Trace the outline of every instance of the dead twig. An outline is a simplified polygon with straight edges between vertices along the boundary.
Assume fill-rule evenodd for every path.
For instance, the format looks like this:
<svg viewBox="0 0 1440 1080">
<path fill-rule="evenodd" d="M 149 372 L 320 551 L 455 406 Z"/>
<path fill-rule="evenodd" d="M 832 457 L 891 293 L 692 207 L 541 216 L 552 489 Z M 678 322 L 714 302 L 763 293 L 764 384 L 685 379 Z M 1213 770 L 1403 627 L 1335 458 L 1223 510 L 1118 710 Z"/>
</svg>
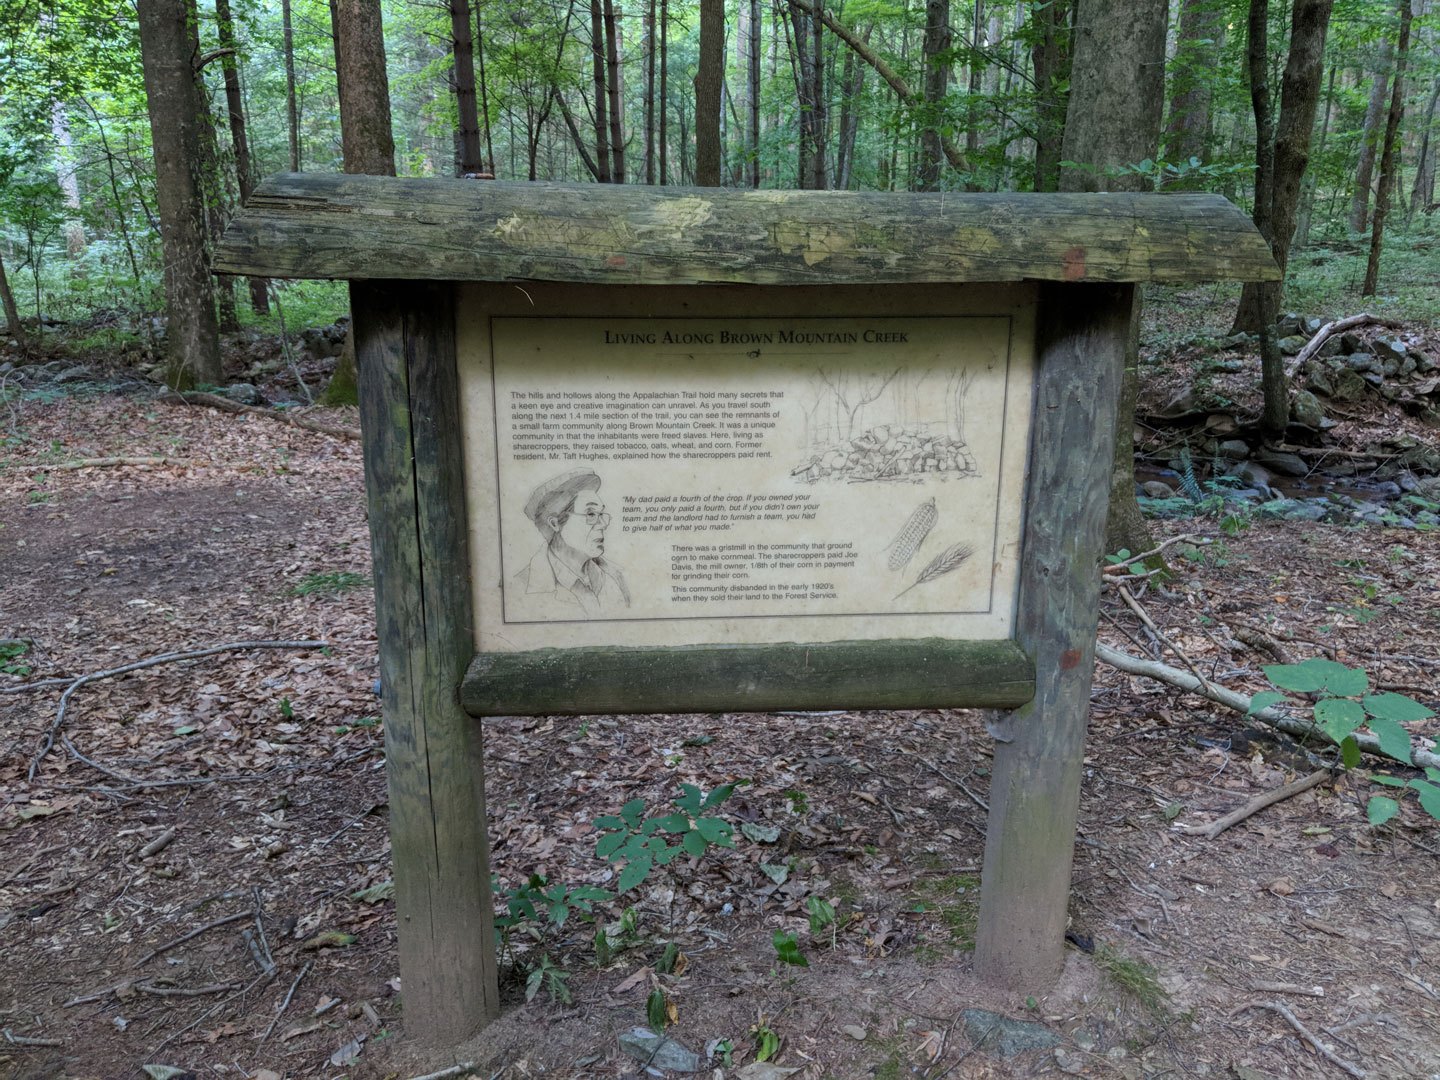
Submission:
<svg viewBox="0 0 1440 1080">
<path fill-rule="evenodd" d="M 472 1073 L 476 1070 L 477 1066 L 475 1062 L 464 1062 L 445 1069 L 410 1078 L 410 1080 L 445 1080 L 452 1077 L 457 1077 Z"/>
<path fill-rule="evenodd" d="M 138 854 L 142 858 L 148 858 L 157 854 L 171 843 L 177 835 L 177 828 L 172 826 L 140 849 Z"/>
<path fill-rule="evenodd" d="M 155 467 L 159 466 L 188 467 L 196 463 L 189 460 L 170 457 L 138 456 L 117 456 L 115 457 L 87 458 L 59 463 L 49 467 L 55 470 L 76 470 L 92 468 L 127 467 Z"/>
<path fill-rule="evenodd" d="M 1317 786 L 1330 776 L 1329 770 L 1321 769 L 1307 776 L 1255 797 L 1240 808 L 1207 825 L 1172 825 L 1173 830 L 1192 835 L 1203 835 L 1210 839 L 1214 839 L 1223 832 L 1270 806 Z"/>
<path fill-rule="evenodd" d="M 33 782 L 41 762 L 53 746 L 63 724 L 66 710 L 74 693 L 89 683 L 131 672 L 182 660 L 203 658 L 225 652 L 258 649 L 292 649 L 325 647 L 327 643 L 320 641 L 242 641 L 195 650 L 163 654 L 115 668 L 95 672 L 73 678 L 61 697 L 56 716 L 29 766 L 27 779 Z M 28 689 L 27 686 L 0 688 L 0 693 L 15 693 Z"/>
<path fill-rule="evenodd" d="M 943 779 L 961 791 L 984 812 L 989 813 L 989 804 L 959 779 L 942 770 L 937 764 L 922 758 L 920 761 Z"/>
<path fill-rule="evenodd" d="M 136 963 L 136 967 L 143 966 L 151 960 L 176 947 L 212 929 L 251 917 L 251 912 L 246 911 L 231 914 L 209 922 L 166 943 L 149 952 Z"/>
<path fill-rule="evenodd" d="M 276 1026 L 288 1008 L 301 982 L 313 967 L 313 961 L 308 961 L 292 983 L 275 1016 L 267 1027 L 260 1040 L 262 1045 L 267 1041 Z"/>
<path fill-rule="evenodd" d="M 19 1047 L 61 1047 L 65 1044 L 59 1039 L 15 1035 L 10 1028 L 5 1028 L 2 1033 L 6 1041 L 12 1045 Z"/>
<path fill-rule="evenodd" d="M 1261 1009 L 1273 1012 L 1285 1019 L 1297 1033 L 1325 1059 L 1357 1080 L 1365 1080 L 1367 1073 L 1359 1067 L 1340 1057 L 1326 1045 L 1300 1021 L 1288 1007 L 1278 1001 L 1246 1003 L 1228 1014 L 1232 1017 L 1250 1009 Z"/>
<path fill-rule="evenodd" d="M 1288 715 L 1273 706 L 1252 713 L 1250 697 L 1157 661 L 1144 660 L 1097 642 L 1096 658 L 1125 673 L 1151 678 L 1175 687 L 1193 692 L 1246 716 L 1251 717 L 1290 735 L 1315 739 L 1326 744 L 1334 742 L 1322 730 L 1312 723 Z M 1366 731 L 1351 733 L 1362 753 L 1393 760 L 1381 747 L 1377 738 Z M 1412 739 L 1412 759 L 1415 766 L 1440 768 L 1440 756 L 1431 749 L 1420 746 Z"/>
<path fill-rule="evenodd" d="M 136 991 L 162 997 L 194 997 L 227 992 L 238 988 L 240 984 L 233 983 L 219 984 L 211 984 L 195 988 L 163 987 L 148 983 L 136 983 L 132 985 Z"/>
<path fill-rule="evenodd" d="M 1107 563 L 1102 569 L 1102 574 L 1133 576 L 1128 568 L 1134 564 L 1141 563 L 1161 554 L 1171 546 L 1186 542 L 1201 546 L 1211 544 L 1211 539 L 1197 534 L 1183 534 L 1168 539 L 1152 549 L 1114 563 Z"/>
</svg>

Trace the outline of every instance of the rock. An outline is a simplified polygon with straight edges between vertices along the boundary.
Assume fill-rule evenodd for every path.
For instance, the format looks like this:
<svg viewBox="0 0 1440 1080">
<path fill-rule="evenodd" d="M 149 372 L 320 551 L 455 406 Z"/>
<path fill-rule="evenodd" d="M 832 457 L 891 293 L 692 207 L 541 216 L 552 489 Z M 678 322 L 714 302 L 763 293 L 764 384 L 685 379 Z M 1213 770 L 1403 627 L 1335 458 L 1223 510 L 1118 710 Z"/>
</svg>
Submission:
<svg viewBox="0 0 1440 1080">
<path fill-rule="evenodd" d="M 1142 491 L 1145 496 L 1156 499 L 1166 499 L 1176 497 L 1176 492 L 1168 485 L 1159 481 L 1147 481 L 1140 485 Z"/>
<path fill-rule="evenodd" d="M 1191 414 L 1199 411 L 1198 397 L 1194 386 L 1187 386 L 1171 398 L 1169 402 L 1159 410 L 1157 415 L 1163 418 L 1174 418 Z"/>
<path fill-rule="evenodd" d="M 1361 374 L 1347 367 L 1342 369 L 1335 374 L 1331 396 L 1333 400 L 1343 402 L 1356 400 L 1365 393 L 1367 383 Z"/>
<path fill-rule="evenodd" d="M 1334 384 L 1332 374 L 1327 368 L 1316 366 L 1311 366 L 1307 374 L 1307 385 L 1310 391 L 1330 397 L 1334 397 Z"/>
<path fill-rule="evenodd" d="M 646 1028 L 637 1027 L 619 1035 L 619 1045 L 624 1054 L 653 1068 L 683 1073 L 697 1073 L 703 1068 L 700 1057 L 675 1040 L 666 1036 L 658 1035 Z"/>
<path fill-rule="evenodd" d="M 1205 426 L 1206 430 L 1217 436 L 1222 436 L 1232 434 L 1238 429 L 1238 423 L 1233 415 L 1226 413 L 1213 413 L 1207 417 Z"/>
<path fill-rule="evenodd" d="M 1227 440 L 1219 443 L 1216 449 L 1218 456 L 1225 459 L 1238 461 L 1243 460 L 1249 456 L 1249 445 L 1242 440 Z"/>
<path fill-rule="evenodd" d="M 1278 498 L 1261 504 L 1256 508 L 1256 512 L 1263 516 L 1291 520 L 1319 521 L 1329 513 L 1331 508 L 1320 500 L 1301 500 L 1286 498 Z"/>
<path fill-rule="evenodd" d="M 1284 337 L 1298 334 L 1301 330 L 1301 317 L 1295 313 L 1285 313 L 1280 316 L 1275 325 L 1275 330 L 1277 337 Z"/>
<path fill-rule="evenodd" d="M 1253 336 L 1245 332 L 1238 332 L 1223 339 L 1220 343 L 1222 348 L 1231 349 L 1247 347 L 1253 341 Z"/>
<path fill-rule="evenodd" d="M 1382 373 L 1387 377 L 1392 377 L 1398 374 L 1401 366 L 1401 361 L 1393 357 L 1384 357 L 1380 359 Z"/>
<path fill-rule="evenodd" d="M 1416 371 L 1421 374 L 1429 374 L 1435 371 L 1439 365 L 1427 355 L 1418 352 L 1413 354 L 1416 364 Z"/>
<path fill-rule="evenodd" d="M 1087 1064 L 1083 1055 L 1077 1054 L 1060 1047 L 1055 1049 L 1054 1056 L 1056 1067 L 1063 1073 L 1071 1075 L 1082 1075 L 1086 1070 Z"/>
<path fill-rule="evenodd" d="M 1397 374 L 1402 377 L 1406 377 L 1416 372 L 1418 365 L 1413 357 L 1407 357 L 1400 363 Z"/>
<path fill-rule="evenodd" d="M 1323 408 L 1315 395 L 1307 391 L 1302 390 L 1296 394 L 1292 406 L 1292 417 L 1296 422 L 1313 429 L 1318 429 L 1326 417 Z"/>
<path fill-rule="evenodd" d="M 225 387 L 222 391 L 223 396 L 238 403 L 248 405 L 258 405 L 263 404 L 264 399 L 257 387 L 251 384 L 237 383 Z"/>
<path fill-rule="evenodd" d="M 1275 473 L 1291 476 L 1307 476 L 1311 470 L 1299 456 L 1291 453 L 1265 449 L 1255 454 L 1255 460 Z"/>
<path fill-rule="evenodd" d="M 1004 1058 L 1009 1058 L 1028 1051 L 1053 1048 L 1061 1042 L 1057 1034 L 1040 1022 L 1015 1019 L 991 1011 L 975 1008 L 963 1009 L 960 1016 L 962 1028 L 969 1039 L 977 1048 Z"/>
<path fill-rule="evenodd" d="M 1377 371 L 1365 371 L 1361 376 L 1368 384 L 1378 387 L 1383 383 L 1384 379 L 1383 374 Z"/>
<path fill-rule="evenodd" d="M 1263 493 L 1269 492 L 1273 476 L 1264 466 L 1252 461 L 1245 461 L 1232 470 L 1230 475 L 1236 478 L 1243 483 Z"/>
<path fill-rule="evenodd" d="M 1433 501 L 1440 500 L 1440 476 L 1417 478 L 1416 484 L 1411 493 Z"/>
<path fill-rule="evenodd" d="M 1355 352 L 1342 358 L 1346 365 L 1352 370 L 1360 372 L 1380 371 L 1380 366 L 1375 356 L 1371 353 Z"/>
<path fill-rule="evenodd" d="M 1392 359 L 1398 362 L 1405 360 L 1409 355 L 1409 350 L 1405 343 L 1397 337 L 1376 338 L 1371 346 L 1376 355 L 1384 359 Z"/>
<path fill-rule="evenodd" d="M 1331 336 L 1323 342 L 1317 353 L 1319 357 L 1326 358 L 1335 356 L 1339 354 L 1343 351 L 1339 337 Z"/>
<path fill-rule="evenodd" d="M 1440 473 L 1440 451 L 1428 446 L 1418 445 L 1404 452 L 1397 460 L 1398 465 L 1409 468 L 1415 472 L 1430 474 Z"/>
<path fill-rule="evenodd" d="M 1245 358 L 1217 358 L 1210 361 L 1209 366 L 1211 371 L 1219 373 L 1241 373 L 1249 369 L 1250 364 Z"/>
<path fill-rule="evenodd" d="M 787 1067 L 779 1066 L 769 1062 L 755 1062 L 741 1068 L 735 1075 L 737 1080 L 780 1080 L 793 1074 L 800 1072 L 802 1067 Z"/>
<path fill-rule="evenodd" d="M 92 372 L 85 366 L 73 366 L 64 369 L 53 377 L 53 382 L 57 384 L 88 379 Z"/>
<path fill-rule="evenodd" d="M 1258 501 L 1265 497 L 1261 490 L 1251 487 L 1241 487 L 1243 488 L 1228 489 L 1223 492 L 1223 498 L 1226 503 L 1241 504 Z"/>
<path fill-rule="evenodd" d="M 1309 339 L 1302 335 L 1293 335 L 1280 338 L 1277 344 L 1282 356 L 1296 356 L 1308 343 Z"/>
</svg>

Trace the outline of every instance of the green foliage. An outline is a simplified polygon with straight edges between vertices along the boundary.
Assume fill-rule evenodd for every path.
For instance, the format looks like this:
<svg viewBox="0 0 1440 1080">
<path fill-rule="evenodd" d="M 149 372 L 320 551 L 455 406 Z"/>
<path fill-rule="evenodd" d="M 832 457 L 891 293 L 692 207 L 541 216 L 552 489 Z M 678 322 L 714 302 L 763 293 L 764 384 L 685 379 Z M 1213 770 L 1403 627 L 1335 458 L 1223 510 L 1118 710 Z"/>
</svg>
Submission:
<svg viewBox="0 0 1440 1080">
<path fill-rule="evenodd" d="M 295 596 L 322 595 L 337 594 L 348 590 L 370 585 L 370 579 L 363 575 L 346 571 L 318 572 L 307 575 L 301 582 L 291 589 L 291 594 Z"/>
<path fill-rule="evenodd" d="M 818 936 L 827 928 L 833 928 L 836 921 L 836 913 L 833 906 L 823 899 L 816 896 L 810 896 L 807 901 L 807 910 L 811 935 Z"/>
<path fill-rule="evenodd" d="M 1288 701 L 1284 691 L 1314 696 L 1312 714 L 1316 727 L 1340 748 L 1342 765 L 1350 769 L 1359 764 L 1361 753 L 1354 733 L 1367 728 L 1385 755 L 1407 765 L 1412 762 L 1411 734 L 1401 725 L 1434 717 L 1434 711 L 1405 695 L 1391 692 L 1372 693 L 1368 673 L 1324 658 L 1312 658 L 1297 664 L 1269 664 L 1262 669 L 1278 691 L 1266 691 L 1254 696 L 1249 710 L 1251 714 Z M 1440 820 L 1440 770 L 1426 769 L 1427 778 L 1411 780 L 1408 786 L 1415 791 L 1424 810 Z M 1373 795 L 1367 808 L 1367 819 L 1376 826 L 1396 816 L 1400 807 L 1393 798 Z M 1405 782 L 1373 775 L 1375 782 L 1401 787 Z"/>
<path fill-rule="evenodd" d="M 761 1063 L 771 1060 L 779 1053 L 781 1042 L 779 1035 L 769 1026 L 768 1021 L 762 1018 L 749 1030 L 756 1047 L 755 1061 Z"/>
<path fill-rule="evenodd" d="M 648 996 L 646 1006 L 647 1024 L 654 1033 L 658 1035 L 663 1034 L 669 1022 L 669 1002 L 663 989 L 656 987 Z"/>
<path fill-rule="evenodd" d="M 772 939 L 777 958 L 780 962 L 791 965 L 803 967 L 809 967 L 808 960 L 801 951 L 795 934 L 777 930 L 774 934 Z"/>
<path fill-rule="evenodd" d="M 1095 963 L 1111 982 L 1130 995 L 1151 1014 L 1157 1017 L 1165 1017 L 1169 995 L 1159 982 L 1155 969 L 1149 964 L 1123 955 L 1106 946 L 1101 945 L 1095 950 L 1094 957 Z"/>
<path fill-rule="evenodd" d="M 645 817 L 645 800 L 636 798 L 625 804 L 618 815 L 601 815 L 593 822 L 601 834 L 594 854 L 613 863 L 624 863 L 616 888 L 622 894 L 639 886 L 655 866 L 667 866 L 682 854 L 700 858 L 713 846 L 734 847 L 733 828 L 728 822 L 707 813 L 718 808 L 733 792 L 735 784 L 726 783 L 706 794 L 692 784 L 681 784 L 681 796 L 673 800 L 676 811 L 669 814 Z M 676 843 L 669 843 L 666 836 L 679 838 Z"/>
<path fill-rule="evenodd" d="M 19 639 L 0 640 L 0 673 L 22 677 L 30 674 L 33 669 L 31 665 L 20 660 L 24 656 L 30 651 L 30 642 Z"/>
<path fill-rule="evenodd" d="M 587 916 L 593 915 L 593 904 L 613 899 L 613 893 L 594 886 L 582 885 L 571 888 L 561 883 L 550 884 L 544 875 L 533 874 L 526 882 L 507 892 L 496 890 L 496 898 L 505 901 L 505 915 L 496 916 L 495 924 L 498 931 L 508 931 L 527 921 L 546 922 L 558 929 L 563 927 L 575 910 Z"/>
<path fill-rule="evenodd" d="M 548 954 L 542 954 L 530 970 L 526 980 L 525 998 L 527 1002 L 533 1001 L 543 987 L 553 1003 L 560 1004 L 571 1004 L 572 996 L 567 983 L 570 974 L 555 964 Z"/>
</svg>

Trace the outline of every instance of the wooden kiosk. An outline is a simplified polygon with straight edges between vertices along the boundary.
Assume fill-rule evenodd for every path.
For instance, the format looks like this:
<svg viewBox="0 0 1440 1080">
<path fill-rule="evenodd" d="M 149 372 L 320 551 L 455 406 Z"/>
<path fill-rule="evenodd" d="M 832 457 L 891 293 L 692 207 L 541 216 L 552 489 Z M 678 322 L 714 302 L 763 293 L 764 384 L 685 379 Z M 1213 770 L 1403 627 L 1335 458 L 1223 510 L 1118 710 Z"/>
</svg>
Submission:
<svg viewBox="0 0 1440 1080">
<path fill-rule="evenodd" d="M 1090 686 L 1117 398 L 1137 284 L 1275 279 L 1269 248 L 1240 211 L 1216 196 L 867 194 L 510 183 L 302 174 L 265 181 L 227 232 L 214 265 L 223 274 L 350 281 L 374 566 L 401 964 L 408 1030 L 427 1042 L 460 1042 L 498 1013 L 480 719 L 488 715 L 983 707 L 996 740 L 976 958 L 977 973 L 996 984 L 1034 991 L 1055 978 L 1061 965 Z"/>
</svg>

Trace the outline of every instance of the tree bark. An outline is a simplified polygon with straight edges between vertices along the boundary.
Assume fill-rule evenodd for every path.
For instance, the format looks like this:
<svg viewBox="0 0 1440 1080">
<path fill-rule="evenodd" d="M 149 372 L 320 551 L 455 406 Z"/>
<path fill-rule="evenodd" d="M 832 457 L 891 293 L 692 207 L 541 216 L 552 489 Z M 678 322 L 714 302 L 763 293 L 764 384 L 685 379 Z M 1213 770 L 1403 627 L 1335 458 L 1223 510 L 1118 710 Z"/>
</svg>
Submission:
<svg viewBox="0 0 1440 1080">
<path fill-rule="evenodd" d="M 824 8 L 824 0 L 791 0 L 791 19 L 794 32 L 795 78 L 799 116 L 797 184 L 801 189 L 822 190 L 826 187 L 825 145 L 824 141 L 823 52 L 820 34 L 822 28 L 833 18 Z"/>
<path fill-rule="evenodd" d="M 694 82 L 695 92 L 696 180 L 698 186 L 719 187 L 721 180 L 720 124 L 722 83 L 724 74 L 724 0 L 700 0 L 699 14 L 700 22 L 699 61 Z"/>
<path fill-rule="evenodd" d="M 619 45 L 620 30 L 613 0 L 603 0 L 603 11 L 609 103 L 610 143 L 613 162 L 611 173 L 613 183 L 624 183 L 626 178 L 624 123 L 624 102 Z M 723 13 L 722 9 L 722 49 L 723 45 Z"/>
<path fill-rule="evenodd" d="M 1298 248 L 1302 249 L 1307 245 L 1311 226 L 1317 182 L 1315 170 L 1307 169 L 1302 185 L 1295 235 L 1292 241 L 1292 249 Z M 1321 122 L 1319 135 L 1314 157 L 1319 158 L 1323 157 L 1328 136 L 1335 97 L 1335 87 L 1338 65 L 1332 63 L 1327 82 L 1325 109 Z"/>
<path fill-rule="evenodd" d="M 477 99 L 473 33 L 471 25 L 471 9 L 469 0 L 448 0 L 454 69 L 453 77 L 457 108 L 459 156 L 456 163 L 457 173 L 462 176 L 486 171 L 481 148 L 481 135 Z"/>
<path fill-rule="evenodd" d="M 1212 88 L 1225 32 L 1224 10 L 1213 0 L 1184 0 L 1181 11 L 1177 51 L 1173 64 L 1169 117 L 1166 133 L 1164 158 L 1182 166 L 1194 159 L 1203 164 L 1210 161 Z M 1166 187 L 1199 188 L 1198 182 L 1181 177 L 1172 177 L 1166 181 Z"/>
<path fill-rule="evenodd" d="M 948 87 L 951 41 L 950 0 L 925 0 L 925 24 L 922 48 L 923 62 L 923 94 L 925 125 L 921 131 L 921 155 L 917 177 L 917 189 L 923 191 L 937 191 L 944 156 L 940 136 L 942 104 Z"/>
<path fill-rule="evenodd" d="M 1429 97 L 1421 127 L 1421 140 L 1416 159 L 1416 169 L 1407 216 L 1407 224 L 1417 209 L 1425 210 L 1435 202 L 1436 155 L 1433 148 L 1432 131 L 1440 94 L 1440 79 L 1438 77 Z"/>
<path fill-rule="evenodd" d="M 1372 224 L 1372 235 L 1365 277 L 1361 292 L 1362 297 L 1374 295 L 1378 286 L 1379 263 L 1382 250 L 1384 229 L 1388 215 L 1392 193 L 1398 181 L 1397 138 L 1404 105 L 1404 76 L 1407 63 L 1413 14 L 1412 0 L 1399 0 L 1400 24 L 1391 99 L 1382 147 L 1379 179 Z"/>
<path fill-rule="evenodd" d="M 1160 141 L 1164 58 L 1168 11 L 1166 0 L 1148 0 L 1122 5 L 1100 0 L 1079 0 L 1075 17 L 1069 99 L 1062 148 L 1062 159 L 1077 164 L 1061 169 L 1058 186 L 1061 191 L 1144 191 L 1150 186 L 1147 179 L 1136 174 L 1106 175 L 1111 170 L 1155 156 Z M 1153 545 L 1134 494 L 1134 404 L 1138 394 L 1138 326 L 1140 299 L 1137 293 L 1125 362 L 1115 433 L 1115 452 L 1107 522 L 1107 551 L 1146 550 Z"/>
<path fill-rule="evenodd" d="M 197 170 L 203 159 L 203 127 L 208 121 L 193 61 L 198 50 L 193 10 L 184 0 L 138 0 L 137 6 L 144 78 L 156 175 L 156 191 L 165 268 L 165 288 L 168 319 L 166 381 L 173 389 L 189 388 L 199 383 L 220 384 L 222 377 L 212 283 L 206 250 L 203 190 Z"/>
<path fill-rule="evenodd" d="M 602 183 L 611 183 L 611 155 L 609 145 L 608 96 L 605 69 L 606 64 L 603 10 L 601 0 L 590 0 L 592 81 L 594 98 L 593 105 L 593 120 L 595 136 L 595 160 L 600 174 L 598 180 Z"/>
<path fill-rule="evenodd" d="M 1393 57 L 1390 41 L 1380 43 L 1376 69 L 1363 123 L 1360 150 L 1356 168 L 1355 188 L 1352 197 L 1349 219 L 1351 231 L 1362 234 L 1367 229 L 1376 150 L 1385 114 L 1385 103 Z"/>
<path fill-rule="evenodd" d="M 656 23 L 657 7 L 656 0 L 646 0 L 644 24 L 644 77 L 645 89 L 643 113 L 644 143 L 644 172 L 646 185 L 654 185 L 656 181 L 656 130 L 655 123 L 656 99 Z"/>
<path fill-rule="evenodd" d="M 668 0 L 659 0 L 659 34 L 660 40 L 659 63 L 659 94 L 657 105 L 659 112 L 658 129 L 658 181 L 661 186 L 668 184 Z"/>
<path fill-rule="evenodd" d="M 394 148 L 380 0 L 330 0 L 335 49 L 344 173 L 395 176 Z M 358 397 L 354 334 L 348 334 L 334 372 L 321 400 L 327 405 L 356 404 Z"/>
<path fill-rule="evenodd" d="M 237 46 L 229 0 L 215 0 L 218 43 L 222 50 L 232 50 L 222 57 L 223 73 L 228 119 L 232 140 L 238 191 L 242 203 L 249 198 L 254 186 L 255 178 L 249 150 L 240 77 Z M 264 315 L 269 313 L 268 280 L 261 278 L 247 278 L 251 307 L 256 314 Z"/>
<path fill-rule="evenodd" d="M 286 113 L 290 172 L 301 172 L 301 160 L 299 134 L 299 117 L 295 70 L 291 0 L 282 0 L 282 25 L 284 66 L 286 82 Z"/>
<path fill-rule="evenodd" d="M 966 124 L 966 155 L 973 155 L 979 150 L 979 124 L 980 114 L 978 99 L 982 91 L 984 67 L 982 50 L 983 46 L 985 19 L 985 6 L 983 0 L 973 0 L 967 85 Z"/>
<path fill-rule="evenodd" d="M 2 256 L 0 259 L 0 299 L 6 319 L 8 335 L 14 339 L 22 354 L 28 350 L 29 345 L 27 335 L 21 323 L 17 305 L 5 269 Z"/>
<path fill-rule="evenodd" d="M 1033 189 L 1038 192 L 1055 192 L 1058 186 L 1070 71 L 1070 56 L 1072 3 L 1053 0 L 1038 7 L 1033 16 L 1037 23 L 1037 31 L 1031 54 L 1036 92 L 1036 125 Z"/>
</svg>

